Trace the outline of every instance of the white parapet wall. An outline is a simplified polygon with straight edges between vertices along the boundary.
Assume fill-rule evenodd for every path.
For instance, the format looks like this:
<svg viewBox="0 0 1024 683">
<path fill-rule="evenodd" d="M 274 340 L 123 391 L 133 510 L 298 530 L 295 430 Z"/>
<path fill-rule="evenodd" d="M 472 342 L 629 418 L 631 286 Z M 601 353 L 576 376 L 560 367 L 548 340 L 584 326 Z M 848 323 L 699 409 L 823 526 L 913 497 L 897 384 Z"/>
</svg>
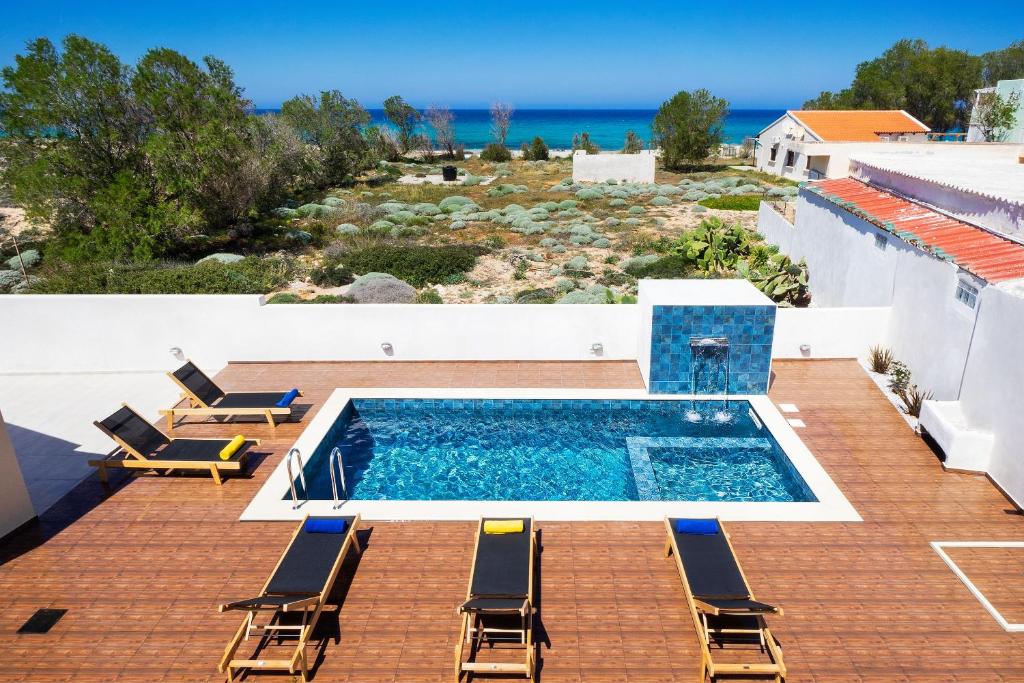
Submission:
<svg viewBox="0 0 1024 683">
<path fill-rule="evenodd" d="M 615 180 L 621 182 L 653 183 L 655 178 L 655 153 L 650 150 L 644 150 L 637 154 L 603 153 L 589 154 L 584 150 L 577 150 L 573 155 L 573 182 L 602 182 L 608 180 Z"/>
<path fill-rule="evenodd" d="M 260 296 L 162 295 L 12 295 L 0 297 L 0 315 L 4 320 L 25 322 L 6 327 L 0 373 L 122 372 L 168 370 L 180 363 L 170 350 L 175 348 L 205 367 L 218 368 L 230 361 L 338 360 L 343 361 L 461 360 L 636 360 L 650 350 L 650 339 L 641 340 L 641 307 L 637 305 L 345 305 L 341 304 L 267 305 Z M 773 351 L 776 358 L 801 357 L 798 346 L 809 342 L 814 358 L 858 357 L 888 323 L 885 308 L 810 309 L 779 309 Z M 392 354 L 387 354 L 381 344 L 391 344 Z"/>
</svg>

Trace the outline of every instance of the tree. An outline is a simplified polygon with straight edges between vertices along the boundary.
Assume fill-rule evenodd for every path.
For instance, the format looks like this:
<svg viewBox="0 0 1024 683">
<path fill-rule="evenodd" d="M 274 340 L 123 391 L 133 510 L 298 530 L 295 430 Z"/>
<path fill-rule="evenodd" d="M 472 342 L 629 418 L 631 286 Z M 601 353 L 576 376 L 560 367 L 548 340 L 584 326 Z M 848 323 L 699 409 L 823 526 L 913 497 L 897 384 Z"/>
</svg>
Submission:
<svg viewBox="0 0 1024 683">
<path fill-rule="evenodd" d="M 299 138 L 316 149 L 319 155 L 318 184 L 334 184 L 348 182 L 355 175 L 371 166 L 374 160 L 361 129 L 370 122 L 370 115 L 356 100 L 346 98 L 337 90 L 321 91 L 319 99 L 306 95 L 297 96 L 281 104 L 281 118 L 296 130 Z"/>
<path fill-rule="evenodd" d="M 492 123 L 491 127 L 492 135 L 496 143 L 505 147 L 512 117 L 514 113 L 514 109 L 511 105 L 497 102 L 490 106 Z"/>
<path fill-rule="evenodd" d="M 590 139 L 589 133 L 584 131 L 584 132 L 574 135 L 572 141 L 572 151 L 583 150 L 590 154 L 596 154 L 600 152 L 600 147 Z"/>
<path fill-rule="evenodd" d="M 823 92 L 817 97 L 804 103 L 804 109 L 904 109 L 934 130 L 943 131 L 966 126 L 968 104 L 973 97 L 973 91 L 982 85 L 982 58 L 964 52 L 943 47 L 932 49 L 923 40 L 904 40 L 897 42 L 877 58 L 859 64 L 850 87 L 838 92 Z"/>
<path fill-rule="evenodd" d="M 447 107 L 432 106 L 427 109 L 426 118 L 434 131 L 436 143 L 449 160 L 455 157 L 455 135 L 453 123 L 455 117 Z"/>
<path fill-rule="evenodd" d="M 728 113 L 728 102 L 724 99 L 713 96 L 707 89 L 701 89 L 691 92 L 681 91 L 661 105 L 652 123 L 652 145 L 660 148 L 665 168 L 678 168 L 686 162 L 695 163 L 704 160 L 721 145 L 724 119 Z"/>
<path fill-rule="evenodd" d="M 544 140 L 539 136 L 535 136 L 529 148 L 529 159 L 536 161 L 547 161 L 550 157 L 549 149 Z"/>
<path fill-rule="evenodd" d="M 422 138 L 415 132 L 422 119 L 420 112 L 404 101 L 401 96 L 396 95 L 388 98 L 384 101 L 384 108 L 385 116 L 396 128 L 398 132 L 397 137 L 401 152 L 405 153 L 422 146 Z"/>
<path fill-rule="evenodd" d="M 5 131 L 6 165 L 2 175 L 15 203 L 25 209 L 28 217 L 49 222 L 68 258 L 149 258 L 169 247 L 169 235 L 181 236 L 190 231 L 200 218 L 178 199 L 162 193 L 146 159 L 144 144 L 153 118 L 136 102 L 131 86 L 131 70 L 104 46 L 75 35 L 66 36 L 60 53 L 48 39 L 41 38 L 28 43 L 25 54 L 15 56 L 15 65 L 2 69 L 4 92 L 0 93 L 0 116 Z"/>
<path fill-rule="evenodd" d="M 1013 128 L 1021 104 L 1019 92 L 1013 92 L 1005 98 L 995 92 L 980 93 L 976 103 L 971 118 L 971 124 L 977 126 L 986 142 L 999 142 L 1004 140 L 1008 130 Z"/>
<path fill-rule="evenodd" d="M 635 132 L 631 130 L 627 130 L 625 138 L 624 145 L 621 151 L 625 154 L 637 154 L 642 151 L 644 146 L 643 142 Z"/>
<path fill-rule="evenodd" d="M 999 80 L 1010 80 L 1024 78 L 1024 39 L 1013 43 L 1004 49 L 993 51 L 983 54 L 981 58 L 983 65 L 983 78 L 985 85 L 991 86 L 996 84 Z"/>
</svg>

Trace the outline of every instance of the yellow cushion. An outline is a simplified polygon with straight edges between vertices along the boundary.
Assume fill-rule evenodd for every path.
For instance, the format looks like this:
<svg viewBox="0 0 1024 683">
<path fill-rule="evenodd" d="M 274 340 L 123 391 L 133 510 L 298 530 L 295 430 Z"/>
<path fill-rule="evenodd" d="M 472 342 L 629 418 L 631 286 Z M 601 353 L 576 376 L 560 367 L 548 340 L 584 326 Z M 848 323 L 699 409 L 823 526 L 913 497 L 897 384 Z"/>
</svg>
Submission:
<svg viewBox="0 0 1024 683">
<path fill-rule="evenodd" d="M 229 460 L 245 443 L 245 437 L 241 435 L 236 435 L 219 453 L 220 458 L 225 461 Z"/>
<path fill-rule="evenodd" d="M 488 520 L 484 522 L 483 528 L 485 534 L 498 534 L 521 533 L 524 531 L 524 527 L 523 520 L 519 519 L 515 520 Z"/>
</svg>

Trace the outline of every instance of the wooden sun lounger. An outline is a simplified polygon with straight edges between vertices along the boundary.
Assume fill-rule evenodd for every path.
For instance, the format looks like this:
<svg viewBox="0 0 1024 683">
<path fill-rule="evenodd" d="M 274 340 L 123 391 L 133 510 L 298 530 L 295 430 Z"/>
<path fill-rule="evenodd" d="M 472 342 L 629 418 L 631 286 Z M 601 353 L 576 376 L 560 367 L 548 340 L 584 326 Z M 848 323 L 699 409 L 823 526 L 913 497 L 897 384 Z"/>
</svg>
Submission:
<svg viewBox="0 0 1024 683">
<path fill-rule="evenodd" d="M 189 359 L 181 368 L 167 374 L 183 391 L 182 399 L 188 402 L 187 407 L 173 407 L 159 412 L 167 417 L 168 431 L 173 430 L 176 417 L 194 416 L 221 417 L 229 419 L 238 416 L 263 416 L 273 431 L 276 427 L 275 417 L 289 417 L 292 413 L 292 407 L 275 405 L 287 391 L 227 392 L 222 389 Z"/>
<path fill-rule="evenodd" d="M 533 634 L 534 588 L 534 569 L 537 546 L 534 520 L 528 517 L 523 520 L 523 532 L 508 534 L 484 534 L 485 518 L 479 521 L 470 581 L 465 602 L 458 608 L 463 617 L 455 656 L 456 682 L 460 679 L 463 672 L 502 675 L 517 674 L 533 680 L 535 674 L 536 656 Z M 524 660 L 515 662 L 476 662 L 476 655 L 482 644 L 492 645 L 499 642 L 517 644 L 525 650 Z M 470 646 L 468 661 L 462 661 L 467 642 Z"/>
<path fill-rule="evenodd" d="M 739 565 L 727 533 L 717 518 L 718 533 L 707 536 L 676 532 L 677 519 L 665 518 L 667 537 L 665 548 L 666 557 L 675 554 L 676 564 L 702 650 L 700 682 L 708 675 L 713 682 L 719 676 L 766 676 L 780 683 L 787 675 L 781 648 L 770 631 L 764 616 L 768 614 L 782 615 L 782 609 L 756 600 Z M 758 638 L 761 651 L 767 653 L 770 663 L 715 663 L 711 652 L 711 641 L 722 647 L 728 639 L 744 639 L 747 643 L 754 637 Z"/>
<path fill-rule="evenodd" d="M 219 671 L 226 674 L 229 683 L 240 670 L 287 670 L 291 675 L 299 671 L 302 681 L 308 681 L 309 665 L 306 648 L 338 576 L 339 571 L 350 548 L 361 549 L 356 533 L 359 526 L 360 516 L 335 518 L 304 518 L 297 528 L 272 573 L 256 597 L 220 605 L 218 611 L 244 611 L 246 615 L 236 633 L 227 646 L 218 666 Z M 272 639 L 278 640 L 288 636 L 298 638 L 292 654 L 288 659 L 263 659 L 259 657 L 264 646 Z M 313 533 L 306 531 L 306 522 L 311 519 L 343 519 L 347 523 L 344 533 Z M 260 635 L 260 641 L 253 656 L 236 660 L 235 655 L 243 640 L 248 640 L 250 635 Z M 296 625 L 282 622 L 284 613 L 301 613 L 301 623 Z M 263 624 L 254 622 L 260 613 L 268 616 Z"/>
<path fill-rule="evenodd" d="M 167 437 L 138 413 L 125 404 L 120 409 L 102 421 L 95 421 L 94 425 L 110 437 L 120 447 L 102 459 L 88 461 L 89 465 L 97 467 L 100 479 L 105 485 L 108 481 L 108 468 L 155 470 L 169 473 L 175 470 L 208 470 L 218 486 L 222 484 L 222 473 L 244 471 L 251 447 L 261 442 L 255 439 L 248 440 L 227 460 L 220 459 L 220 452 L 231 440 L 220 438 L 197 438 L 177 439 Z"/>
</svg>

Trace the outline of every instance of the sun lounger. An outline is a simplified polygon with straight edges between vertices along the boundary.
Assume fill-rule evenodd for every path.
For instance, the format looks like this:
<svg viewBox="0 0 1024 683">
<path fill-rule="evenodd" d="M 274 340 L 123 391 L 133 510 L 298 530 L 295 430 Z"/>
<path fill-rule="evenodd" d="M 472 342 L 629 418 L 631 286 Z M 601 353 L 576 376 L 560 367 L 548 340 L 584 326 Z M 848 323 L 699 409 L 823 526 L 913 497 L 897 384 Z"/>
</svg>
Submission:
<svg viewBox="0 0 1024 683">
<path fill-rule="evenodd" d="M 108 417 L 93 423 L 118 444 L 119 448 L 101 460 L 89 460 L 90 465 L 98 468 L 101 481 L 107 484 L 109 468 L 156 470 L 168 473 L 175 470 L 209 470 L 217 486 L 222 483 L 221 474 L 225 472 L 238 472 L 244 469 L 251 447 L 259 444 L 259 440 L 242 440 L 236 448 L 228 448 L 237 440 L 216 438 L 198 438 L 176 439 L 167 437 L 129 406 L 125 405 Z M 226 449 L 231 451 L 226 458 L 222 456 Z"/>
<path fill-rule="evenodd" d="M 534 582 L 534 568 L 536 548 L 536 535 L 532 518 L 508 520 L 479 520 L 470 582 L 465 602 L 458 608 L 463 617 L 455 659 L 457 681 L 463 673 L 519 674 L 533 680 L 535 669 L 535 648 L 533 640 Z M 476 662 L 476 656 L 481 646 L 501 643 L 525 649 L 524 660 L 515 662 Z M 488 533 L 495 522 L 500 526 L 506 522 L 521 523 L 521 530 L 504 533 Z M 468 661 L 462 661 L 466 643 L 470 646 Z"/>
<path fill-rule="evenodd" d="M 352 517 L 306 517 L 299 525 L 267 582 L 256 597 L 220 605 L 218 611 L 244 611 L 246 615 L 240 627 L 226 648 L 218 669 L 226 674 L 229 683 L 240 670 L 286 670 L 292 674 L 299 672 L 303 681 L 308 681 L 309 664 L 306 648 L 328 599 L 346 555 L 351 547 L 362 551 L 356 535 L 360 520 L 359 515 Z M 260 659 L 259 655 L 266 643 L 291 636 L 297 638 L 295 647 L 288 659 Z M 238 648 L 251 635 L 260 635 L 260 642 L 251 658 L 235 659 Z M 292 624 L 283 616 L 288 613 L 301 613 L 301 624 Z M 266 616 L 263 623 L 255 623 L 260 615 Z"/>
<path fill-rule="evenodd" d="M 292 414 L 291 402 L 295 397 L 303 395 L 297 389 L 288 390 L 249 392 L 226 392 L 189 360 L 182 367 L 167 375 L 184 391 L 183 399 L 187 400 L 188 405 L 184 407 L 176 407 L 159 411 L 167 417 L 168 430 L 173 430 L 175 417 L 196 416 L 209 416 L 227 418 L 239 416 L 263 416 L 273 430 L 276 426 L 275 417 L 288 417 Z"/>
<path fill-rule="evenodd" d="M 665 519 L 667 538 L 665 549 L 666 557 L 675 554 L 677 567 L 694 624 L 698 633 L 702 655 L 700 681 L 710 675 L 712 682 L 719 676 L 766 676 L 780 682 L 786 675 L 781 649 L 771 633 L 764 618 L 766 614 L 783 614 L 780 608 L 756 600 L 740 567 L 726 532 L 718 520 L 691 520 Z M 711 641 L 722 647 L 730 640 L 751 642 L 754 638 L 771 661 L 764 663 L 715 663 L 711 653 Z"/>
</svg>

